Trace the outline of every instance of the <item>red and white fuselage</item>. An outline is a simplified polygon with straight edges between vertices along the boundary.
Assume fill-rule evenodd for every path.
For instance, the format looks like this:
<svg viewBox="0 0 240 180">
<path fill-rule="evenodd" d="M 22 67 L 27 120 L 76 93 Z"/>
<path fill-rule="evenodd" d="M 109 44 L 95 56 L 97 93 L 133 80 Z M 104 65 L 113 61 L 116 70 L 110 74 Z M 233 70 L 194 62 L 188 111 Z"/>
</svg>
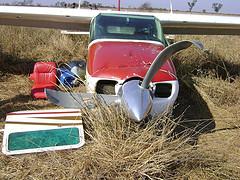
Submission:
<svg viewBox="0 0 240 180">
<path fill-rule="evenodd" d="M 86 78 L 87 80 L 86 87 L 87 85 L 87 91 L 93 93 L 97 92 L 97 86 L 99 82 L 104 81 L 104 82 L 108 81 L 115 82 L 115 94 L 117 94 L 119 89 L 123 84 L 124 82 L 135 79 L 142 80 L 146 74 L 149 68 L 153 61 L 156 57 L 165 47 L 161 42 L 145 40 L 134 40 L 112 39 L 98 39 L 93 41 L 89 44 L 88 51 L 89 52 L 88 57 Z M 151 87 L 154 93 L 153 103 L 152 114 L 161 113 L 168 109 L 168 107 L 173 105 L 177 97 L 179 88 L 178 81 L 176 75 L 176 71 L 173 62 L 169 59 L 159 70 L 152 80 Z M 161 92 L 161 90 L 158 92 L 157 88 L 159 87 L 164 89 L 164 85 L 169 88 L 166 90 L 171 92 Z M 165 95 L 161 95 L 161 93 L 166 93 Z"/>
</svg>

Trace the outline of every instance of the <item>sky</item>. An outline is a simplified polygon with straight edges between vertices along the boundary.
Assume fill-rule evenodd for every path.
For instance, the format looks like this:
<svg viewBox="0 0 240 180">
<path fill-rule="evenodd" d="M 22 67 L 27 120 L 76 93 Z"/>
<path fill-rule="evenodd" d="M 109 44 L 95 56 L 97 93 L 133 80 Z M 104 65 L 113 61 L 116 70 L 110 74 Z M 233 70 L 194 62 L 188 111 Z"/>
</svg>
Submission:
<svg viewBox="0 0 240 180">
<path fill-rule="evenodd" d="M 212 8 L 212 3 L 222 3 L 223 5 L 222 9 L 219 11 L 222 13 L 240 14 L 240 0 L 198 0 L 194 8 L 193 7 L 193 11 L 197 11 L 202 12 L 203 8 L 204 9 L 208 12 L 214 12 Z M 152 7 L 159 8 L 165 8 L 169 9 L 169 0 L 121 0 L 121 5 L 124 7 L 138 7 L 144 3 L 146 2 L 150 3 Z M 189 7 L 188 6 L 187 2 L 191 2 L 193 0 L 172 0 L 173 4 L 173 9 L 187 11 Z M 86 0 L 92 3 L 101 3 L 105 5 L 117 6 L 117 0 Z M 39 3 L 45 5 L 49 5 L 54 4 L 59 0 L 34 0 L 34 3 Z M 0 0 L 0 3 L 11 3 L 17 1 L 24 1 L 22 0 Z M 70 3 L 74 2 L 78 2 L 80 0 L 60 0 Z"/>
</svg>

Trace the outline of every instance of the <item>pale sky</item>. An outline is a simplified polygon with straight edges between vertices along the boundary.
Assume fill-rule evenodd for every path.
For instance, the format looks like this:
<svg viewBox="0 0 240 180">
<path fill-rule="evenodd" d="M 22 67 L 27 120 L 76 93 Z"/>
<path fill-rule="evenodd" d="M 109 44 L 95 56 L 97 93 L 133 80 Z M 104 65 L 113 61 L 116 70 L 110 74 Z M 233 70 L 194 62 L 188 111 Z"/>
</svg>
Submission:
<svg viewBox="0 0 240 180">
<path fill-rule="evenodd" d="M 193 7 L 193 11 L 198 11 L 202 12 L 203 9 L 206 9 L 207 12 L 214 12 L 212 8 L 212 3 L 222 3 L 223 5 L 222 9 L 220 11 L 221 13 L 225 13 L 240 14 L 240 0 L 198 0 L 194 8 Z M 149 2 L 150 3 L 152 7 L 162 8 L 166 8 L 169 9 L 169 0 L 121 0 L 121 5 L 124 7 L 130 7 L 128 6 L 134 7 L 138 7 L 145 2 Z M 173 9 L 187 11 L 189 7 L 188 8 L 187 2 L 191 2 L 193 0 L 172 0 L 173 4 Z M 101 3 L 104 5 L 109 5 L 113 6 L 113 5 L 117 6 L 117 0 L 87 0 L 91 3 Z M 34 0 L 34 3 L 39 3 L 45 5 L 55 4 L 58 0 Z M 11 3 L 17 1 L 24 1 L 22 0 L 0 0 L 0 3 Z M 77 2 L 80 0 L 61 0 L 59 1 L 64 1 L 68 3 Z"/>
</svg>

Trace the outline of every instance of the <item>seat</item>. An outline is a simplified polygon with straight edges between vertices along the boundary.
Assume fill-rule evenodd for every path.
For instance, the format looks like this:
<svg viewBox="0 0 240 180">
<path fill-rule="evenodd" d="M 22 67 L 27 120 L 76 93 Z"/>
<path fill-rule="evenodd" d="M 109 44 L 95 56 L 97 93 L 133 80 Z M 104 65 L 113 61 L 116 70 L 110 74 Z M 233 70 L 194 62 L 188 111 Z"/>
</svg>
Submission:
<svg viewBox="0 0 240 180">
<path fill-rule="evenodd" d="M 53 62 L 36 62 L 34 66 L 34 70 L 32 74 L 31 73 L 29 78 L 34 82 L 31 90 L 31 94 L 34 98 L 39 99 L 45 99 L 47 98 L 45 93 L 44 90 L 45 88 L 52 89 L 56 89 L 57 75 L 56 64 Z"/>
</svg>

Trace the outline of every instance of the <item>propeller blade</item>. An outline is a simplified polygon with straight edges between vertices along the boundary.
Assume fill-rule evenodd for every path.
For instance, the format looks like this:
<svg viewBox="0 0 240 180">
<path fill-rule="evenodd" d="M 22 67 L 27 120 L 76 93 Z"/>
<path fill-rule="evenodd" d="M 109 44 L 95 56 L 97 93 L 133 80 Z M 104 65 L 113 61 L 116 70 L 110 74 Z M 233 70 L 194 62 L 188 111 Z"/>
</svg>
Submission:
<svg viewBox="0 0 240 180">
<path fill-rule="evenodd" d="M 142 87 L 146 89 L 149 87 L 149 83 L 150 83 L 154 76 L 161 67 L 171 56 L 180 51 L 184 49 L 186 49 L 192 45 L 193 45 L 200 49 L 203 49 L 203 46 L 201 42 L 197 41 L 193 41 L 183 40 L 185 41 L 180 41 L 173 44 L 167 47 L 162 51 L 160 52 L 153 62 L 146 74 L 141 85 Z"/>
<path fill-rule="evenodd" d="M 101 102 L 102 103 L 110 105 L 111 104 L 115 104 L 119 102 L 119 96 L 113 95 L 96 94 L 88 93 L 75 93 L 58 91 L 50 89 L 45 89 L 45 92 L 47 96 L 49 101 L 56 105 L 61 106 L 65 108 L 94 108 L 96 103 L 96 100 Z"/>
</svg>

